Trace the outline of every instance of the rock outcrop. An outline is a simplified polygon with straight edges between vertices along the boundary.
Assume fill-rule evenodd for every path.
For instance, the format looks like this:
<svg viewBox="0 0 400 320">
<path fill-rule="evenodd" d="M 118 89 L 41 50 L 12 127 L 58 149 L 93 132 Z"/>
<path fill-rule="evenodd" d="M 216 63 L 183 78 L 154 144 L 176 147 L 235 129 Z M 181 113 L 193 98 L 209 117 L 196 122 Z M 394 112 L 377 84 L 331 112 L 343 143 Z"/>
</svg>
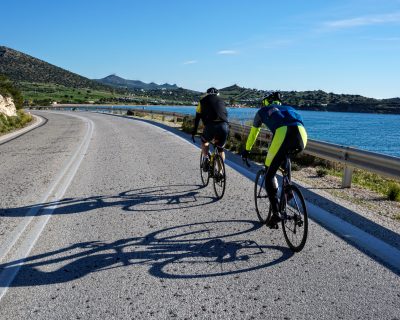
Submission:
<svg viewBox="0 0 400 320">
<path fill-rule="evenodd" d="M 3 97 L 1 94 L 0 97 L 0 113 L 5 115 L 8 116 L 16 116 L 17 114 L 16 108 L 12 98 L 10 97 Z"/>
</svg>

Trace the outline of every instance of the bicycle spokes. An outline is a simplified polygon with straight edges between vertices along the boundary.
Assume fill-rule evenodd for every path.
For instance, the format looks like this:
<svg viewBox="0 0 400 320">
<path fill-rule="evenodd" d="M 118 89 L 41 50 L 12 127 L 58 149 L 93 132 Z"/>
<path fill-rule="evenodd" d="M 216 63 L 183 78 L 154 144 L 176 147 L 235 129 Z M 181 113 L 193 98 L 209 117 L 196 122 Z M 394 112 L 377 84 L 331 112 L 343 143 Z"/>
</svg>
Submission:
<svg viewBox="0 0 400 320">
<path fill-rule="evenodd" d="M 284 209 L 282 224 L 284 233 L 285 239 L 291 249 L 296 252 L 300 251 L 304 246 L 306 241 L 308 230 L 308 216 L 306 207 L 304 199 L 300 191 L 296 186 L 290 185 L 290 189 L 288 191 L 289 197 L 286 196 L 282 197 L 284 202 L 286 202 Z"/>
<path fill-rule="evenodd" d="M 271 209 L 270 204 L 265 186 L 265 173 L 267 172 L 263 169 L 257 173 L 254 188 L 254 197 L 256 212 L 259 219 L 260 223 L 265 224 L 269 219 L 271 215 Z"/>
<path fill-rule="evenodd" d="M 208 185 L 210 177 L 209 171 L 210 172 L 209 168 L 210 164 L 209 163 L 209 159 L 206 157 L 201 153 L 200 160 L 200 174 L 202 182 L 204 187 Z"/>
<path fill-rule="evenodd" d="M 221 156 L 217 154 L 215 156 L 214 154 L 213 165 L 213 174 L 214 190 L 216 195 L 219 200 L 223 197 L 225 191 L 226 179 L 225 166 Z"/>
</svg>

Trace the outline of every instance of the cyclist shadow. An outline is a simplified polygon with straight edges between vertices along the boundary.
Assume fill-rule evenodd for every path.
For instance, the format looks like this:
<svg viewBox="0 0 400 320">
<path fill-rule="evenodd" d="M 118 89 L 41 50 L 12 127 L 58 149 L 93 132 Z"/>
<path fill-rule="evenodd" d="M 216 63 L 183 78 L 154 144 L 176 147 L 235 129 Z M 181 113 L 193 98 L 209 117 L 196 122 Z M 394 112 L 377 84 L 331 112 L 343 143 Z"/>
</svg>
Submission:
<svg viewBox="0 0 400 320">
<path fill-rule="evenodd" d="M 68 247 L 29 257 L 24 260 L 11 261 L 0 265 L 0 272 L 12 273 L 19 272 L 17 277 L 10 286 L 14 287 L 27 286 L 35 286 L 69 282 L 95 272 L 106 272 L 113 269 L 121 268 L 138 267 L 138 272 L 141 272 L 140 266 L 147 266 L 149 274 L 155 277 L 172 279 L 185 278 L 189 279 L 224 276 L 252 271 L 276 265 L 290 258 L 293 254 L 288 248 L 279 246 L 261 245 L 254 241 L 245 239 L 230 239 L 243 236 L 261 227 L 258 222 L 247 220 L 222 220 L 189 224 L 171 227 L 150 233 L 142 237 L 135 237 L 109 242 L 92 241 L 74 244 Z M 0 277 L 0 288 L 8 285 L 6 277 Z"/>
<path fill-rule="evenodd" d="M 101 195 L 79 198 L 66 198 L 56 201 L 41 203 L 29 206 L 14 208 L 1 209 L 0 216 L 19 217 L 28 215 L 33 216 L 47 214 L 46 209 L 55 208 L 52 215 L 74 214 L 86 212 L 100 208 L 115 207 L 120 207 L 125 211 L 131 212 L 138 211 L 151 211 L 158 212 L 202 206 L 215 202 L 215 198 L 207 196 L 201 193 L 202 186 L 198 185 L 188 185 L 179 184 L 175 185 L 166 185 L 150 187 L 146 187 L 124 191 L 114 195 Z"/>
</svg>

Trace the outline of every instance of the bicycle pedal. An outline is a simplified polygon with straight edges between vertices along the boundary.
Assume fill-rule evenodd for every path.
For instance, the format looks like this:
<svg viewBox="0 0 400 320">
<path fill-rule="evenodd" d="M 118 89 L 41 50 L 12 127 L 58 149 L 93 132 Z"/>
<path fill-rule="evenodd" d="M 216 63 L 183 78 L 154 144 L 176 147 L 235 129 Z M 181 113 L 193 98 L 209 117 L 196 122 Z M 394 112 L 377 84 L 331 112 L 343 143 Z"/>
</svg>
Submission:
<svg viewBox="0 0 400 320">
<path fill-rule="evenodd" d="M 279 227 L 277 223 L 273 224 L 267 224 L 267 226 L 271 229 L 276 229 L 274 230 L 279 229 Z"/>
</svg>

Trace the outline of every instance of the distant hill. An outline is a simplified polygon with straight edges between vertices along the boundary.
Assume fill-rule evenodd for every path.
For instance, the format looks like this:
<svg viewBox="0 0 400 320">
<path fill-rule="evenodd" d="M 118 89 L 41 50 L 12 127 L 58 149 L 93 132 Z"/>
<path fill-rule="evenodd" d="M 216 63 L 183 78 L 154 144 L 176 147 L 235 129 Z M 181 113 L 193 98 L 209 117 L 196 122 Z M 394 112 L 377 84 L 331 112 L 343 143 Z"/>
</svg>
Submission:
<svg viewBox="0 0 400 320">
<path fill-rule="evenodd" d="M 369 98 L 358 95 L 328 93 L 321 90 L 313 91 L 281 91 L 284 103 L 291 105 L 301 110 L 327 111 L 377 113 L 391 113 L 400 114 L 400 98 L 380 99 Z M 236 104 L 246 106 L 259 106 L 261 98 L 273 90 L 263 90 L 251 89 L 235 85 L 220 89 L 220 93 L 221 97 L 234 106 Z"/>
<path fill-rule="evenodd" d="M 178 89 L 178 86 L 175 84 L 172 85 L 167 83 L 160 85 L 153 82 L 149 83 L 145 83 L 141 81 L 137 80 L 129 80 L 125 79 L 113 74 L 101 79 L 93 79 L 100 83 L 108 85 L 114 87 L 132 90 L 138 89 L 151 90 L 163 89 L 174 90 Z"/>
<path fill-rule="evenodd" d="M 179 87 L 175 84 L 163 84 L 147 83 L 137 80 L 129 80 L 113 75 L 97 80 L 91 80 L 18 51 L 0 45 L 0 74 L 7 76 L 16 87 L 21 91 L 25 104 L 32 105 L 46 105 L 52 102 L 65 103 L 102 103 L 143 104 L 192 105 L 197 103 L 203 93 Z M 393 113 L 400 114 L 400 98 L 382 99 L 367 98 L 359 95 L 355 95 L 328 93 L 321 90 L 313 91 L 282 91 L 284 103 L 291 105 L 301 110 L 383 113 Z M 220 96 L 230 105 L 235 105 L 253 107 L 259 106 L 260 100 L 263 96 L 273 90 L 257 90 L 235 85 L 220 89 Z"/>
<path fill-rule="evenodd" d="M 0 46 L 0 74 L 4 74 L 11 80 L 17 84 L 23 82 L 36 83 L 55 84 L 73 88 L 82 88 L 104 90 L 110 90 L 110 88 L 104 85 L 58 67 L 44 61 L 4 46 Z"/>
</svg>

